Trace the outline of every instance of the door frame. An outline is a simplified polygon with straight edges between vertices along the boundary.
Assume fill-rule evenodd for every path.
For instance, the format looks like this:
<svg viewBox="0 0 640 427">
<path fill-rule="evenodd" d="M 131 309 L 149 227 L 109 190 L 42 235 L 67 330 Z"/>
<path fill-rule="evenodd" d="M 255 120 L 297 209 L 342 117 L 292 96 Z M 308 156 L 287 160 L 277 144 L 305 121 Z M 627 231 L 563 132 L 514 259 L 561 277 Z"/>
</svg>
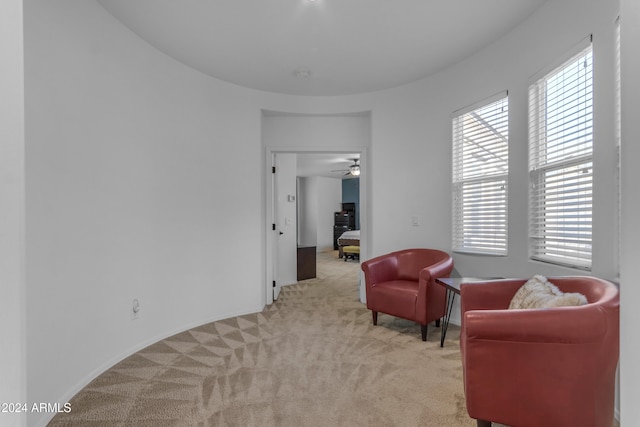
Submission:
<svg viewBox="0 0 640 427">
<path fill-rule="evenodd" d="M 276 248 L 277 230 L 272 230 L 272 224 L 276 223 L 274 202 L 275 190 L 275 183 L 272 171 L 274 154 L 281 153 L 315 153 L 319 154 L 328 153 L 360 153 L 360 159 L 359 204 L 360 228 L 361 232 L 360 241 L 360 260 L 366 260 L 370 251 L 370 238 L 371 234 L 370 219 L 370 204 L 369 200 L 371 179 L 369 151 L 368 147 L 336 147 L 332 148 L 324 147 L 301 147 L 297 148 L 285 147 L 264 147 L 263 159 L 264 163 L 264 174 L 263 187 L 265 196 L 263 200 L 264 224 L 264 250 L 265 254 L 263 268 L 265 275 L 263 291 L 263 302 L 265 306 L 273 303 L 273 285 L 277 252 Z M 359 276 L 359 292 L 361 302 L 365 302 L 364 278 L 361 270 Z"/>
</svg>

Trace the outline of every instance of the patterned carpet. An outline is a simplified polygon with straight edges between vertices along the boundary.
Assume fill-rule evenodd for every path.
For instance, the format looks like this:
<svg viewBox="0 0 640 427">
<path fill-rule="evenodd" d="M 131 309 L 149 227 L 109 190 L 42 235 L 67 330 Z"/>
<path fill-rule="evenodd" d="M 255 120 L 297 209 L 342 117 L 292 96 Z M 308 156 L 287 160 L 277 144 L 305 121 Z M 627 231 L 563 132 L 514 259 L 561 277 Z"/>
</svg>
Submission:
<svg viewBox="0 0 640 427">
<path fill-rule="evenodd" d="M 373 327 L 370 313 L 359 300 L 358 284 L 359 264 L 353 261 L 344 262 L 332 251 L 318 255 L 318 277 L 283 288 L 279 300 L 261 312 L 206 324 L 160 341 L 126 358 L 98 377 L 71 399 L 71 413 L 60 413 L 50 422 L 50 426 L 405 426 L 475 426 L 465 411 L 458 340 L 459 328 L 450 326 L 444 348 L 439 347 L 440 329 L 430 325 L 427 343 L 420 340 L 420 328 L 416 324 L 380 314 L 378 326 Z"/>
</svg>

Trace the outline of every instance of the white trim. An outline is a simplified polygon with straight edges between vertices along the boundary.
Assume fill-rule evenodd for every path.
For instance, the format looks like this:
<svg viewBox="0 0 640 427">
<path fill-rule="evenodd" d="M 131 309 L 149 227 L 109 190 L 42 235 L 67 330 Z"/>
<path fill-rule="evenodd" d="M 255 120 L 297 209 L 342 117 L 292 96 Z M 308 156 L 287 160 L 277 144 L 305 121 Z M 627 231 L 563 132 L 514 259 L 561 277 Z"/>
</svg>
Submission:
<svg viewBox="0 0 640 427">
<path fill-rule="evenodd" d="M 450 118 L 452 119 L 458 116 L 461 116 L 469 112 L 477 109 L 507 97 L 508 97 L 508 90 L 504 90 L 495 94 L 482 99 L 467 106 L 461 108 L 452 112 Z"/>
<path fill-rule="evenodd" d="M 273 203 L 272 172 L 271 167 L 274 154 L 281 153 L 359 153 L 361 171 L 360 178 L 360 209 L 359 213 L 361 233 L 360 238 L 360 260 L 367 260 L 370 252 L 370 235 L 371 231 L 369 219 L 369 203 L 368 199 L 370 176 L 369 169 L 370 161 L 368 147 L 275 147 L 264 147 L 263 155 L 265 167 L 264 192 L 265 196 L 263 210 L 264 214 L 265 255 L 263 264 L 265 269 L 263 300 L 265 305 L 273 304 L 273 294 L 272 289 L 274 272 L 273 268 L 274 256 L 274 233 L 271 226 L 274 222 L 273 213 Z M 360 285 L 360 296 L 361 302 L 365 302 L 364 288 Z M 360 273 L 360 283 L 364 283 L 362 271 Z"/>
<path fill-rule="evenodd" d="M 510 116 L 508 91 L 504 91 L 459 110 L 452 117 L 452 251 L 457 252 L 489 254 L 503 256 L 508 254 L 508 191 L 509 122 Z"/>
<path fill-rule="evenodd" d="M 528 104 L 529 133 L 528 137 L 529 203 L 528 247 L 530 259 L 573 268 L 591 270 L 593 261 L 593 193 L 594 189 L 593 172 L 594 146 L 593 121 L 593 47 L 590 36 L 574 47 L 562 63 L 548 67 L 546 72 L 530 82 Z M 557 85 L 553 82 L 566 72 L 571 74 Z M 580 67 L 582 58 L 592 57 L 589 70 L 585 58 L 584 67 Z"/>
</svg>

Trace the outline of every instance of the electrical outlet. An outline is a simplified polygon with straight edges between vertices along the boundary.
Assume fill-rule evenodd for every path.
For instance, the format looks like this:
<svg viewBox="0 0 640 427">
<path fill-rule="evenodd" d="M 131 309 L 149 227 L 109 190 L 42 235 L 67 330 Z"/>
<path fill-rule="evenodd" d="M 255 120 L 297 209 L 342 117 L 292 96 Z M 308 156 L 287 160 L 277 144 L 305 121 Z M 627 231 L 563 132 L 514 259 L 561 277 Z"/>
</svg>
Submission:
<svg viewBox="0 0 640 427">
<path fill-rule="evenodd" d="M 131 316 L 132 320 L 138 319 L 139 318 L 140 310 L 140 304 L 137 298 L 134 298 L 132 302 L 131 312 Z"/>
<path fill-rule="evenodd" d="M 420 226 L 421 224 L 421 218 L 418 216 L 412 216 L 412 226 Z"/>
</svg>

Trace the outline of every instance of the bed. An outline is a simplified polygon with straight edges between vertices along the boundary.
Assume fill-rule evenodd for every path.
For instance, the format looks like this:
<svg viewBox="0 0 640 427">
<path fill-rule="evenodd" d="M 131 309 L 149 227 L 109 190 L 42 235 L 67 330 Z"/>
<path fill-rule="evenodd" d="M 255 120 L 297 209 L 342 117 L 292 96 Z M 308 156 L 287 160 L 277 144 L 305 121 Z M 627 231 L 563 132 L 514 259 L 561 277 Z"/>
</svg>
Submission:
<svg viewBox="0 0 640 427">
<path fill-rule="evenodd" d="M 338 239 L 338 244 L 339 258 L 342 258 L 344 255 L 342 247 L 347 246 L 360 246 L 360 230 L 351 230 L 343 233 Z"/>
</svg>

